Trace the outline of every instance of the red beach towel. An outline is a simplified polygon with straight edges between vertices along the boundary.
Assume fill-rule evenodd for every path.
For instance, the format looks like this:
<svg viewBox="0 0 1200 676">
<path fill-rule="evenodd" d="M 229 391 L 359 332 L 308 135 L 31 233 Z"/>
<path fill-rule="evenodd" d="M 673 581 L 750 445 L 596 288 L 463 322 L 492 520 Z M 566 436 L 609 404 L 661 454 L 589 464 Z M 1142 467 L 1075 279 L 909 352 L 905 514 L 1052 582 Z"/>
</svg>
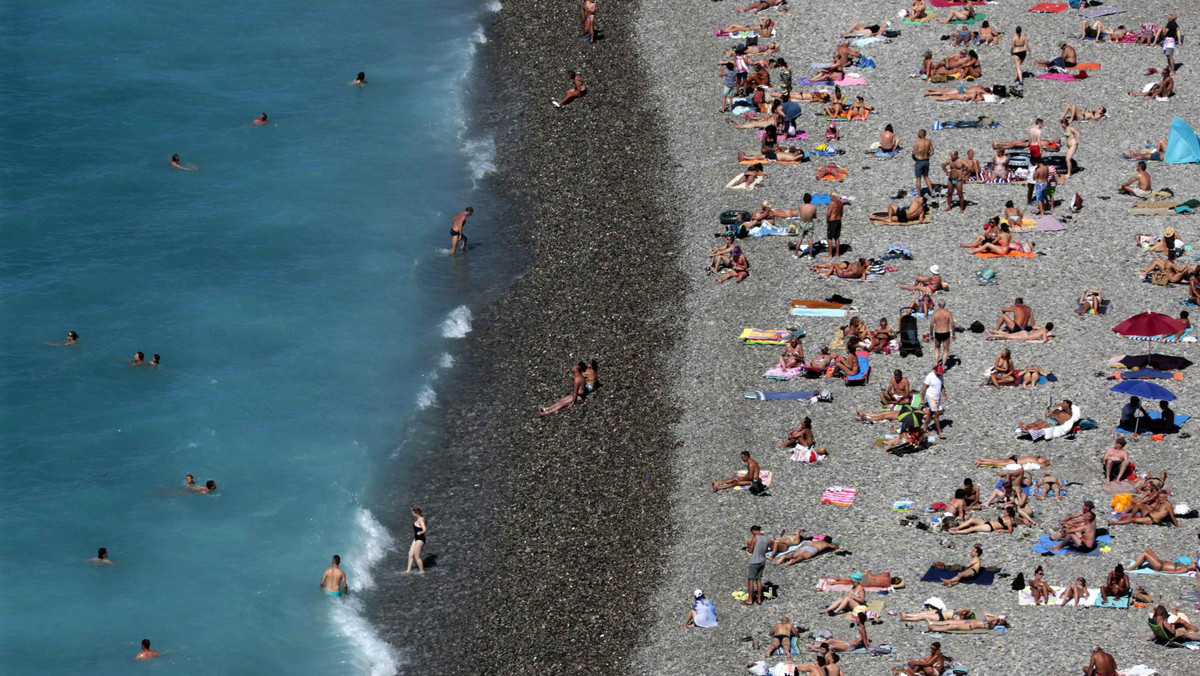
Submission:
<svg viewBox="0 0 1200 676">
<path fill-rule="evenodd" d="M 1028 10 L 1029 12 L 1040 13 L 1057 13 L 1062 12 L 1068 9 L 1068 4 L 1062 3 L 1048 3 L 1044 2 L 1036 5 Z"/>
</svg>

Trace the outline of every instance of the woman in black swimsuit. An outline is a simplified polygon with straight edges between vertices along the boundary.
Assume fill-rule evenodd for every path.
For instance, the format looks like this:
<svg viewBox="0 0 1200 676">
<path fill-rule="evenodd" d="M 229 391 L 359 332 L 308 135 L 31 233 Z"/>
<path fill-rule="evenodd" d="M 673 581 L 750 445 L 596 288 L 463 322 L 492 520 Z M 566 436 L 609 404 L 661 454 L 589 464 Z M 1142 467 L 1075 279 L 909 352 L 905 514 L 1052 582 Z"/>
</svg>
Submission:
<svg viewBox="0 0 1200 676">
<path fill-rule="evenodd" d="M 1027 39 L 1022 33 L 1022 28 L 1017 26 L 1012 41 L 1011 53 L 1014 58 L 1016 66 L 1017 76 L 1015 82 L 1023 85 L 1023 63 L 1027 55 L 1027 50 L 1028 46 Z"/>
<path fill-rule="evenodd" d="M 413 506 L 412 513 L 415 519 L 413 526 L 414 532 L 414 539 L 410 547 L 408 558 L 406 573 L 411 571 L 414 561 L 415 561 L 420 573 L 424 574 L 423 561 L 421 557 L 421 552 L 426 541 L 427 526 L 421 508 Z"/>
</svg>

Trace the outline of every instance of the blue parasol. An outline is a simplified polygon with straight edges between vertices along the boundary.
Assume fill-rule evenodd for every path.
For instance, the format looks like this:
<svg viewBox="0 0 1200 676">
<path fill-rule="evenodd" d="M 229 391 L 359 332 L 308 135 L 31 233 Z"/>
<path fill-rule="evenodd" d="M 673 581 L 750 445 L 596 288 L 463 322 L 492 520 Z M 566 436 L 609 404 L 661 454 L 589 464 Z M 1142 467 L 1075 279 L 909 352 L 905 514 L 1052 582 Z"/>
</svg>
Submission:
<svg viewBox="0 0 1200 676">
<path fill-rule="evenodd" d="M 1153 383 L 1141 380 L 1131 380 L 1121 382 L 1111 388 L 1111 392 L 1153 400 L 1174 401 L 1177 397 L 1164 387 Z"/>
</svg>

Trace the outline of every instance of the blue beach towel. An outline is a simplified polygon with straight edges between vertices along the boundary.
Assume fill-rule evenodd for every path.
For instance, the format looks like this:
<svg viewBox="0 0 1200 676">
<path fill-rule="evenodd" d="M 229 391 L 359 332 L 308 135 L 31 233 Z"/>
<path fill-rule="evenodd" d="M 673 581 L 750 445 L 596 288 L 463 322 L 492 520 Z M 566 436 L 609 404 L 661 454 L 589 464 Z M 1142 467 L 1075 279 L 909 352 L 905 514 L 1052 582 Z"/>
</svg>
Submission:
<svg viewBox="0 0 1200 676">
<path fill-rule="evenodd" d="M 959 571 L 953 571 L 946 569 L 931 567 L 921 578 L 921 582 L 939 582 L 950 579 L 956 576 Z M 976 578 L 969 580 L 963 581 L 962 584 L 971 584 L 989 586 L 993 584 L 995 577 L 995 573 L 991 571 L 982 570 Z"/>
<path fill-rule="evenodd" d="M 1070 555 L 1096 557 L 1100 555 L 1100 547 L 1108 545 L 1111 545 L 1111 533 L 1096 537 L 1096 547 L 1087 553 L 1070 547 L 1056 551 L 1051 549 L 1059 543 L 1051 540 L 1049 534 L 1042 534 L 1037 542 L 1031 547 L 1032 551 L 1039 554 L 1050 553 L 1056 555 Z"/>
<path fill-rule="evenodd" d="M 1119 374 L 1121 380 L 1146 379 L 1172 379 L 1175 377 L 1172 373 L 1161 371 L 1154 369 L 1141 369 L 1132 371 L 1121 371 Z"/>
<path fill-rule="evenodd" d="M 1193 576 L 1191 574 L 1185 573 L 1180 574 L 1155 571 L 1148 567 L 1138 568 L 1133 568 L 1134 562 L 1132 561 L 1125 565 L 1125 572 L 1128 574 L 1138 574 L 1164 576 L 1180 578 L 1188 578 Z"/>
<path fill-rule="evenodd" d="M 749 391 L 744 394 L 745 398 L 761 401 L 774 400 L 808 400 L 817 397 L 818 392 L 814 391 Z"/>
<path fill-rule="evenodd" d="M 1174 427 L 1169 429 L 1164 429 L 1162 425 L 1162 415 L 1160 411 L 1147 411 L 1147 417 L 1151 418 L 1149 423 L 1138 427 L 1137 434 L 1156 433 L 1175 433 L 1182 424 L 1189 420 L 1191 416 L 1186 414 L 1175 414 Z M 1135 434 L 1134 430 L 1118 427 L 1117 431 L 1127 434 Z"/>
</svg>

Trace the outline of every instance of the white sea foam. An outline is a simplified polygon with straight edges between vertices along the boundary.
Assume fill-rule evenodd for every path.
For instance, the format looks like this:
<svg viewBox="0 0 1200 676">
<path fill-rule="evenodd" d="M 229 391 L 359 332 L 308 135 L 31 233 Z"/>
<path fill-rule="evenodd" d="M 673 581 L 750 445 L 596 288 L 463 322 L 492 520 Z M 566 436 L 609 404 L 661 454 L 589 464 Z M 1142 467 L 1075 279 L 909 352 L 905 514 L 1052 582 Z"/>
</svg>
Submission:
<svg viewBox="0 0 1200 676">
<path fill-rule="evenodd" d="M 332 618 L 341 633 L 350 641 L 363 657 L 371 676 L 393 676 L 399 672 L 400 658 L 392 647 L 382 639 L 366 618 L 362 601 L 352 595 L 332 604 Z M 360 508 L 356 516 L 360 535 L 358 545 L 346 559 L 346 568 L 353 592 L 374 588 L 375 584 L 372 574 L 374 566 L 395 548 L 393 538 L 367 509 Z"/>
<path fill-rule="evenodd" d="M 431 385 L 427 384 L 422 387 L 417 396 L 417 402 L 418 408 L 422 410 L 427 409 L 437 404 L 437 400 L 436 393 Z"/>
<path fill-rule="evenodd" d="M 496 144 L 493 136 L 489 135 L 477 138 L 464 140 L 464 153 L 469 160 L 472 177 L 476 181 L 496 171 Z"/>
<path fill-rule="evenodd" d="M 455 362 L 454 358 L 451 354 L 447 353 L 443 353 L 439 359 L 439 367 L 446 369 L 452 368 Z"/>
<path fill-rule="evenodd" d="M 499 0 L 493 0 L 487 3 L 486 8 L 493 13 L 501 11 L 504 8 Z"/>
<path fill-rule="evenodd" d="M 464 338 L 472 329 L 472 315 L 470 309 L 464 305 L 456 308 L 450 312 L 448 316 L 443 322 L 441 326 L 443 336 L 447 338 Z"/>
<path fill-rule="evenodd" d="M 475 31 L 470 38 L 471 42 L 478 44 L 486 44 L 488 41 L 483 26 L 481 25 L 476 27 Z"/>
</svg>

